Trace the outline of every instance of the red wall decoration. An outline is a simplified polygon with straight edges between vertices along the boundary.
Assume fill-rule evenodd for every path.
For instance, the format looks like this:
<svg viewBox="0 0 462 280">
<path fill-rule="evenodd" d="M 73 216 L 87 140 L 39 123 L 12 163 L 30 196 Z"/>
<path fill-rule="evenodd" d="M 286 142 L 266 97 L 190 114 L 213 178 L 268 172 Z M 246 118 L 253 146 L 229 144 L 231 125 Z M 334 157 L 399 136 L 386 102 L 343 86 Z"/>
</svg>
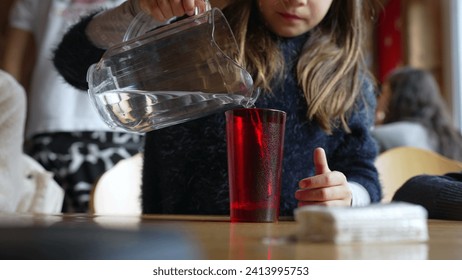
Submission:
<svg viewBox="0 0 462 280">
<path fill-rule="evenodd" d="M 403 64 L 403 46 L 402 39 L 403 27 L 401 13 L 401 0 L 390 0 L 386 2 L 383 9 L 379 14 L 377 28 L 377 49 L 378 61 L 377 70 L 378 80 L 382 82 L 388 73 L 395 68 Z"/>
</svg>

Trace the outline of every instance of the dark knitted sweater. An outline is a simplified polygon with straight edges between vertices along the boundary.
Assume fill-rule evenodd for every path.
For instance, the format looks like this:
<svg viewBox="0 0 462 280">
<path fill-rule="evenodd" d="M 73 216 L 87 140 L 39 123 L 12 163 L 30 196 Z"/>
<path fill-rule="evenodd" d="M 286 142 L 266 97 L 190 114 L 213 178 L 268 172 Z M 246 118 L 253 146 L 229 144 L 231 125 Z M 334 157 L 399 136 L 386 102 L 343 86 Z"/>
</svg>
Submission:
<svg viewBox="0 0 462 280">
<path fill-rule="evenodd" d="M 402 185 L 396 192 L 393 197 L 393 201 L 402 201 L 422 205 L 428 212 L 428 219 L 462 220 L 462 172 L 458 173 L 448 173 L 440 176 L 430 175 L 419 175 L 411 178 Z"/>
<path fill-rule="evenodd" d="M 280 46 L 285 57 L 287 72 L 284 82 L 273 87 L 273 94 L 262 93 L 256 103 L 257 107 L 275 108 L 287 112 L 281 200 L 281 215 L 292 215 L 293 209 L 297 207 L 297 202 L 294 196 L 299 180 L 314 175 L 313 150 L 317 147 L 323 147 L 326 152 L 330 169 L 343 172 L 349 181 L 358 183 L 366 188 L 373 202 L 378 202 L 382 196 L 377 172 L 374 166 L 374 161 L 377 154 L 377 147 L 369 132 L 373 122 L 376 101 L 373 87 L 369 80 L 365 79 L 362 86 L 362 96 L 356 101 L 355 110 L 349 118 L 350 135 L 339 128 L 335 130 L 332 135 L 327 135 L 317 123 L 306 118 L 307 106 L 301 90 L 297 84 L 294 72 L 294 66 L 306 37 L 302 37 L 288 39 L 280 39 Z M 229 214 L 229 207 L 225 123 L 224 113 L 219 113 L 210 116 L 146 133 L 142 185 L 142 208 L 144 213 L 205 214 Z M 67 33 L 55 53 L 54 63 L 58 70 L 69 83 L 81 88 L 86 86 L 84 82 L 87 68 L 101 57 L 103 51 L 91 45 L 83 32 L 89 20 L 83 20 Z"/>
</svg>

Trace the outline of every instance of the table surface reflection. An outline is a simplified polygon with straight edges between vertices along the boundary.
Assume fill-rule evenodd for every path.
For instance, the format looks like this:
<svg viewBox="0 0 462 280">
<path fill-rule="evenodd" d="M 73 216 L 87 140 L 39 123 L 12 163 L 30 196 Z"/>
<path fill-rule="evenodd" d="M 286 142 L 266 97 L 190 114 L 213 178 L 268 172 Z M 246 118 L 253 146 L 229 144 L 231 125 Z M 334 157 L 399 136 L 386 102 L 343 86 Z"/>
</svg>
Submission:
<svg viewBox="0 0 462 280">
<path fill-rule="evenodd" d="M 140 248 L 152 246 L 149 250 L 155 250 L 160 245 L 175 244 L 183 248 L 188 246 L 190 250 L 181 256 L 187 259 L 215 259 L 219 260 L 232 259 L 238 260 L 243 259 L 275 259 L 279 260 L 292 259 L 330 260 L 335 259 L 389 259 L 393 260 L 414 259 L 439 259 L 443 260 L 452 259 L 462 259 L 462 222 L 458 221 L 428 220 L 429 238 L 428 242 L 412 243 L 382 243 L 337 245 L 329 243 L 313 243 L 298 241 L 295 237 L 297 229 L 297 223 L 289 219 L 283 219 L 277 223 L 230 223 L 228 217 L 216 216 L 153 215 L 135 216 L 52 215 L 10 215 L 0 214 L 0 238 L 5 229 L 10 229 L 10 235 L 16 235 L 14 230 L 32 228 L 39 228 L 44 230 L 46 235 L 51 239 L 64 235 L 75 235 L 62 242 L 67 244 L 81 238 L 83 243 L 76 244 L 75 248 L 85 251 L 86 242 L 95 238 L 111 240 L 112 244 L 125 244 L 129 247 L 135 240 Z M 6 246 L 10 249 L 15 247 L 4 237 L 0 242 L 0 252 Z M 103 233 L 121 231 L 127 234 L 107 239 Z M 68 229 L 71 234 L 61 231 L 53 236 L 49 235 L 56 229 Z M 170 255 L 156 255 L 160 258 L 175 259 L 179 255 Z M 150 230 L 157 231 L 168 230 L 164 235 L 151 234 Z M 170 243 L 166 243 L 161 240 L 166 234 L 170 239 Z M 95 255 L 94 259 L 103 258 L 108 255 Z M 148 256 L 134 256 L 139 259 L 152 258 Z M 145 233 L 141 240 L 137 234 L 142 231 Z M 115 258 L 125 258 L 125 256 L 109 255 Z M 178 243 L 175 238 L 183 238 Z M 15 255 L 14 258 L 21 258 L 21 255 Z M 61 258 L 55 255 L 51 258 Z M 81 235 L 86 232 L 88 236 Z M 84 259 L 88 255 L 82 255 Z"/>
</svg>

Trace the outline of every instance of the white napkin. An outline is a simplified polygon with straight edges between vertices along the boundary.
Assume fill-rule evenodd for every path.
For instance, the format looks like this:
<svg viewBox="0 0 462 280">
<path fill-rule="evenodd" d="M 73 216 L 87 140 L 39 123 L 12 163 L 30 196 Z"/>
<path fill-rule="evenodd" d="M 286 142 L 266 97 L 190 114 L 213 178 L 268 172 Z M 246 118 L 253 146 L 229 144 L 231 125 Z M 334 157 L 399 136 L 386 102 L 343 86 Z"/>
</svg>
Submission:
<svg viewBox="0 0 462 280">
<path fill-rule="evenodd" d="M 22 183 L 16 191 L 21 192 L 20 200 L 15 212 L 24 213 L 49 214 L 56 214 L 61 213 L 61 209 L 64 201 L 64 191 L 56 182 L 53 178 L 53 173 L 45 170 L 39 163 L 29 156 L 23 153 L 22 157 L 24 164 L 24 175 Z"/>
<path fill-rule="evenodd" d="M 401 202 L 395 202 L 386 204 L 374 204 L 362 207 L 336 207 L 314 206 L 305 206 L 295 209 L 294 213 L 296 222 L 298 223 L 297 235 L 299 240 L 315 242 L 330 242 L 338 244 L 353 243 L 396 242 L 420 242 L 428 240 L 427 217 L 427 211 L 422 206 Z"/>
</svg>

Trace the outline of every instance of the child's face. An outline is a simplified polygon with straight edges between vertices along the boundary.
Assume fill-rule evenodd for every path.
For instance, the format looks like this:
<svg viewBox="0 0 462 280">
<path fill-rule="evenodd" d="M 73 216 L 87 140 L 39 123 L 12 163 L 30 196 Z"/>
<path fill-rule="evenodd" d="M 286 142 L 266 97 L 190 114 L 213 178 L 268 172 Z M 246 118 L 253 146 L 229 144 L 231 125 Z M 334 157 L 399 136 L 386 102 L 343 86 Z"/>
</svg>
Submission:
<svg viewBox="0 0 462 280">
<path fill-rule="evenodd" d="M 320 23 L 329 10 L 333 0 L 259 0 L 259 9 L 269 29 L 276 34 L 283 37 L 294 37 L 305 33 Z"/>
</svg>

